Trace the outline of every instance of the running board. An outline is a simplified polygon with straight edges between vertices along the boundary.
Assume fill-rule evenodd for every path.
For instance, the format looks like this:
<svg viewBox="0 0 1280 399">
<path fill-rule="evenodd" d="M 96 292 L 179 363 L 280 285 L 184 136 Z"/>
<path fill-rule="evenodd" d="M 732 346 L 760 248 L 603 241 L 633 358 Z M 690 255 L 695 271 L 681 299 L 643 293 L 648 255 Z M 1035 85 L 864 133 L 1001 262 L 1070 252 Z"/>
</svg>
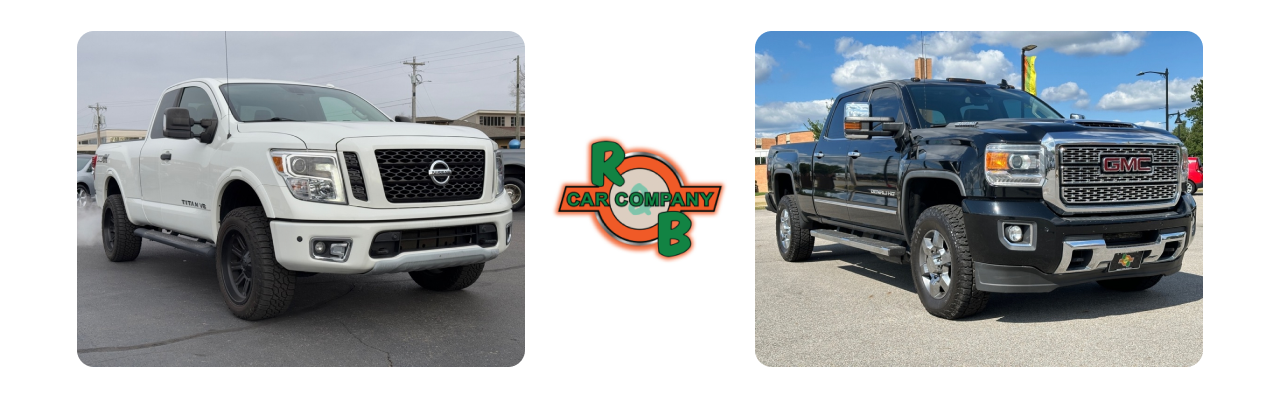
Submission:
<svg viewBox="0 0 1280 399">
<path fill-rule="evenodd" d="M 814 237 L 868 251 L 874 254 L 891 257 L 898 257 L 906 253 L 905 248 L 891 243 L 845 233 L 834 230 L 813 230 L 809 233 Z"/>
<path fill-rule="evenodd" d="M 135 235 L 163 244 L 194 253 L 209 258 L 213 258 L 216 252 L 216 248 L 213 244 L 199 242 L 164 233 L 157 231 L 144 228 L 139 228 L 134 231 Z"/>
</svg>

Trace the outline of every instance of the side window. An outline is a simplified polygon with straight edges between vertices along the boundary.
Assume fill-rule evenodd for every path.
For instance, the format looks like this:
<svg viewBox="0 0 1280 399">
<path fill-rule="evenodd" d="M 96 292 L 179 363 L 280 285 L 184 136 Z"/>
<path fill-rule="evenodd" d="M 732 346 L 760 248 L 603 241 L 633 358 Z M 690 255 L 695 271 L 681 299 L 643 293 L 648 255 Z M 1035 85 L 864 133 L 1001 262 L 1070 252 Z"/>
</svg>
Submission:
<svg viewBox="0 0 1280 399">
<path fill-rule="evenodd" d="M 844 131 L 844 109 L 846 104 L 850 102 L 866 102 L 867 92 L 860 92 L 840 99 L 833 108 L 825 129 L 827 138 L 837 139 L 841 139 L 845 138 Z"/>
<path fill-rule="evenodd" d="M 164 138 L 163 133 L 163 121 L 164 111 L 168 108 L 173 107 L 181 90 L 177 89 L 164 94 L 160 102 L 154 118 L 153 125 L 150 131 L 150 138 L 155 139 Z"/>
<path fill-rule="evenodd" d="M 871 116 L 876 117 L 890 117 L 894 118 L 895 122 L 904 122 L 900 116 L 901 104 L 900 94 L 896 88 L 889 87 L 876 89 L 871 93 L 870 106 Z M 872 129 L 877 131 L 882 130 L 883 124 L 878 124 Z"/>
<path fill-rule="evenodd" d="M 193 120 L 197 122 L 203 119 L 215 119 L 217 118 L 213 103 L 207 93 L 202 89 L 198 87 L 187 87 L 182 90 L 182 94 L 179 107 L 188 109 Z M 204 130 L 203 126 L 195 125 L 192 128 L 192 133 L 199 136 Z"/>
</svg>

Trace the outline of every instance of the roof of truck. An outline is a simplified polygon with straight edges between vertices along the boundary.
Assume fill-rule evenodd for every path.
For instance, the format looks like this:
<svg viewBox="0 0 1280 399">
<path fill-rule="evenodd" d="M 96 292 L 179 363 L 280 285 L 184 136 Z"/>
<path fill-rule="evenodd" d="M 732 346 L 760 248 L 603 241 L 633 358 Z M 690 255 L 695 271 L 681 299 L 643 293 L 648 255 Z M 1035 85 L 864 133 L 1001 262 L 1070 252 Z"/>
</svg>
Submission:
<svg viewBox="0 0 1280 399">
<path fill-rule="evenodd" d="M 266 79 L 226 78 L 197 78 L 188 80 L 175 84 L 169 87 L 174 87 L 195 82 L 205 83 L 211 86 L 219 86 L 223 84 L 232 83 L 240 84 L 241 83 L 258 83 L 281 84 L 302 85 L 318 87 L 327 87 L 338 88 L 338 87 L 328 85 L 302 82 Z"/>
</svg>

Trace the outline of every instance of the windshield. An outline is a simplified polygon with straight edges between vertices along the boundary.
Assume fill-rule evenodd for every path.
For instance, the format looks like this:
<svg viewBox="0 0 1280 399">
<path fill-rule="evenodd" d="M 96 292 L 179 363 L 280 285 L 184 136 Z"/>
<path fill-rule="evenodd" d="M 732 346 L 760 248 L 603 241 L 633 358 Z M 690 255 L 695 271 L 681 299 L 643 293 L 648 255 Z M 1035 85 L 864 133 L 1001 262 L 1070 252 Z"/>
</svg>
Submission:
<svg viewBox="0 0 1280 399">
<path fill-rule="evenodd" d="M 987 121 L 1003 118 L 1063 119 L 1062 116 L 1042 101 L 1021 90 L 1013 89 L 1001 89 L 992 87 L 971 85 L 916 85 L 907 87 L 919 116 L 924 123 L 934 126 L 941 126 L 951 122 L 974 121 Z"/>
<path fill-rule="evenodd" d="M 220 88 L 231 107 L 233 116 L 240 122 L 307 121 L 368 121 L 389 122 L 385 115 L 363 99 L 347 91 L 313 86 L 264 83 L 247 83 L 243 84 L 224 84 Z"/>
<path fill-rule="evenodd" d="M 77 171 L 82 170 L 83 170 L 88 163 L 92 160 L 92 157 L 78 157 L 78 164 Z"/>
</svg>

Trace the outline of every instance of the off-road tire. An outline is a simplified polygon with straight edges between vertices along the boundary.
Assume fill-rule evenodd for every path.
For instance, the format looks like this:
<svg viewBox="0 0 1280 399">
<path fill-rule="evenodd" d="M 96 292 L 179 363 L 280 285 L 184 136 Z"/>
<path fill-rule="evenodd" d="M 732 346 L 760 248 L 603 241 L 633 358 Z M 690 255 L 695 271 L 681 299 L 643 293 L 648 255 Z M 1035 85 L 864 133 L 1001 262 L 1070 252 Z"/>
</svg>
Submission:
<svg viewBox="0 0 1280 399">
<path fill-rule="evenodd" d="M 236 317 L 247 320 L 259 320 L 276 316 L 289 308 L 295 291 L 296 279 L 295 273 L 282 267 L 276 262 L 269 222 L 262 207 L 242 207 L 233 210 L 226 215 L 219 229 L 215 262 L 220 289 L 225 303 Z M 233 299 L 230 285 L 229 250 L 223 246 L 230 245 L 228 235 L 232 232 L 238 233 L 247 245 L 251 263 L 248 292 L 244 301 L 240 303 Z"/>
<path fill-rule="evenodd" d="M 524 206 L 525 202 L 525 186 L 522 179 L 514 177 L 504 177 L 504 192 L 506 185 L 514 185 L 519 188 L 520 194 L 518 201 L 512 203 L 512 210 L 515 211 L 521 210 Z"/>
<path fill-rule="evenodd" d="M 775 216 L 775 231 L 774 240 L 783 259 L 789 262 L 800 262 L 809 259 L 813 251 L 814 239 L 810 233 L 812 225 L 799 208 L 794 195 L 785 195 L 778 206 L 778 210 Z M 785 214 L 789 220 L 790 234 L 784 245 L 783 230 L 783 218 Z"/>
<path fill-rule="evenodd" d="M 426 289 L 436 291 L 457 291 L 468 287 L 478 280 L 484 268 L 484 262 L 476 264 L 429 270 L 409 272 L 410 276 L 417 284 Z"/>
<path fill-rule="evenodd" d="M 1157 284 L 1163 276 L 1161 275 L 1154 276 L 1134 277 L 1096 281 L 1098 284 L 1107 289 L 1112 290 L 1126 292 L 1132 292 L 1145 290 L 1150 288 Z"/>
<path fill-rule="evenodd" d="M 1199 185 L 1194 182 L 1190 181 L 1186 181 L 1183 185 L 1183 189 L 1184 193 L 1190 194 L 1194 195 L 1199 189 Z"/>
<path fill-rule="evenodd" d="M 103 248 L 108 259 L 113 262 L 131 261 L 137 258 L 141 249 L 142 238 L 134 234 L 135 230 L 140 227 L 130 222 L 125 207 L 122 196 L 118 194 L 109 196 L 102 210 L 102 230 Z"/>
<path fill-rule="evenodd" d="M 978 313 L 986 307 L 990 294 L 976 289 L 976 277 L 968 243 L 966 226 L 963 221 L 963 212 L 959 206 L 950 204 L 931 206 L 918 217 L 911 238 L 910 275 L 922 304 L 931 315 L 946 319 L 958 319 Z M 921 245 L 925 234 L 934 230 L 939 231 L 946 241 L 952 259 L 949 272 L 950 282 L 949 290 L 939 299 L 930 295 L 921 278 L 921 263 L 926 259 L 919 259 L 917 246 Z"/>
</svg>

